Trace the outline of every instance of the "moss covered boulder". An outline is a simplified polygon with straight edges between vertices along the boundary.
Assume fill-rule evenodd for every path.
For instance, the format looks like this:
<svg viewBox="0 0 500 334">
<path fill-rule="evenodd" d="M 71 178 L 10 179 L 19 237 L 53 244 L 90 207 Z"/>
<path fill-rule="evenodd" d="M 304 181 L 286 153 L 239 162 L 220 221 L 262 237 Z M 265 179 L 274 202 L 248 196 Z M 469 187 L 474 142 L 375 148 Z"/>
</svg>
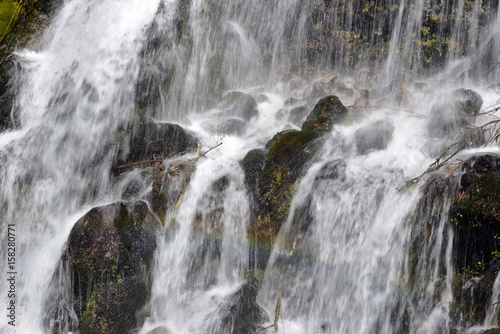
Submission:
<svg viewBox="0 0 500 334">
<path fill-rule="evenodd" d="M 282 224 L 286 219 L 288 215 L 292 198 L 294 194 L 294 184 L 301 175 L 305 165 L 312 157 L 316 151 L 320 149 L 322 133 L 317 131 L 294 131 L 281 134 L 270 148 L 260 179 L 260 185 L 258 193 L 256 214 L 252 221 L 250 232 L 253 246 L 261 251 L 252 253 L 258 253 L 258 258 L 252 259 L 260 267 L 265 268 L 271 248 Z"/>
<path fill-rule="evenodd" d="M 141 325 L 148 314 L 147 307 L 150 296 L 150 273 L 153 256 L 156 246 L 156 232 L 162 224 L 150 210 L 146 202 L 140 201 L 131 203 L 120 202 L 92 209 L 77 222 L 70 233 L 65 261 L 69 263 L 73 300 L 73 308 L 78 318 L 80 333 L 125 333 L 134 328 Z"/>
<path fill-rule="evenodd" d="M 311 112 L 302 126 L 302 130 L 307 131 L 332 131 L 334 124 L 343 122 L 348 117 L 348 111 L 337 96 L 329 96 L 322 99 L 317 103 L 312 112 Z"/>
</svg>

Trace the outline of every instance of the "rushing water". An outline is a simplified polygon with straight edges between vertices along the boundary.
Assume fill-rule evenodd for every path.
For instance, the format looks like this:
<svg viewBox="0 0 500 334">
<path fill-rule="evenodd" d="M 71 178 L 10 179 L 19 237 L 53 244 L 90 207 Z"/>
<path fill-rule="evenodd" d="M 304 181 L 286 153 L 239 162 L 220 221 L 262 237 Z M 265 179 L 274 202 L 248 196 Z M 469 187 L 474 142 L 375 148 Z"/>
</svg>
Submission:
<svg viewBox="0 0 500 334">
<path fill-rule="evenodd" d="M 258 302 L 271 316 L 278 296 L 282 292 L 280 333 L 448 333 L 453 329 L 450 318 L 453 232 L 442 222 L 430 235 L 417 270 L 418 283 L 409 284 L 409 250 L 416 227 L 410 223 L 421 198 L 418 188 L 402 192 L 404 182 L 423 173 L 436 156 L 432 149 L 442 144 L 428 139 L 426 117 L 440 94 L 465 85 L 481 91 L 486 107 L 496 104 L 497 94 L 490 87 L 500 79 L 500 71 L 490 70 L 500 62 L 500 13 L 484 19 L 484 4 L 477 0 L 470 9 L 467 1 L 377 1 L 373 2 L 353 1 L 307 2 L 295 0 L 263 1 L 104 0 L 96 1 L 71 0 L 64 3 L 38 49 L 17 52 L 19 91 L 16 103 L 21 128 L 0 134 L 0 215 L 2 236 L 7 235 L 7 224 L 16 224 L 16 328 L 1 320 L 0 331 L 7 333 L 44 333 L 46 292 L 56 288 L 53 276 L 73 224 L 91 207 L 120 199 L 117 189 L 108 177 L 113 157 L 102 148 L 129 119 L 137 107 L 148 109 L 157 120 L 180 123 L 198 135 L 205 148 L 224 142 L 199 162 L 179 205 L 167 211 L 165 229 L 159 232 L 153 274 L 151 313 L 140 333 L 164 324 L 175 333 L 217 333 L 218 311 L 226 298 L 240 287 L 249 272 L 247 229 L 250 223 L 252 205 L 239 162 L 250 149 L 262 148 L 275 133 L 298 125 L 288 123 L 289 97 L 299 101 L 294 106 L 317 102 L 318 97 L 311 97 L 311 82 L 334 70 L 355 94 L 340 96 L 345 105 L 353 104 L 358 96 L 356 87 L 370 88 L 378 102 L 415 111 L 422 115 L 382 108 L 365 111 L 362 120 L 335 127 L 297 185 L 289 216 L 280 231 L 260 288 Z M 422 42 L 422 26 L 428 18 L 416 15 L 431 5 L 442 22 L 450 12 L 458 19 L 440 29 L 464 50 L 443 56 L 440 74 L 428 75 L 421 63 L 425 56 L 416 46 Z M 213 126 L 223 121 L 217 100 L 220 95 L 236 89 L 256 97 L 259 112 L 239 135 L 221 135 Z M 396 129 L 388 148 L 364 155 L 357 154 L 354 137 L 356 129 L 380 119 L 389 120 Z M 360 43 L 368 48 L 383 44 L 388 58 L 373 61 L 354 46 Z M 224 222 L 209 240 L 198 231 L 212 229 L 215 220 Z M 428 213 L 445 221 L 450 202 L 443 202 L 440 211 Z M 371 27 L 359 18 L 366 8 L 375 12 Z M 490 308 L 483 325 L 495 326 L 495 310 Z M 3 306 L 8 304 L 8 282 L 1 280 Z M 408 100 L 397 96 L 398 89 L 407 87 L 412 95 Z M 223 178 L 227 184 L 221 192 L 214 191 L 213 184 Z M 6 237 L 2 237 L 0 258 L 7 259 Z M 412 81 L 427 81 L 427 90 L 413 88 Z M 493 295 L 499 297 L 500 279 L 495 280 Z M 141 89 L 155 99 L 139 99 Z M 372 83 L 358 73 L 373 73 Z M 2 259 L 2 277 L 10 270 Z M 68 277 L 61 276 L 59 285 L 68 284 Z M 306 220 L 308 228 L 304 231 L 297 227 Z M 354 68 L 354 55 L 362 59 Z M 411 312 L 411 326 L 404 325 Z M 460 23 L 467 14 L 468 26 Z M 378 6 L 388 10 L 377 13 Z"/>
</svg>

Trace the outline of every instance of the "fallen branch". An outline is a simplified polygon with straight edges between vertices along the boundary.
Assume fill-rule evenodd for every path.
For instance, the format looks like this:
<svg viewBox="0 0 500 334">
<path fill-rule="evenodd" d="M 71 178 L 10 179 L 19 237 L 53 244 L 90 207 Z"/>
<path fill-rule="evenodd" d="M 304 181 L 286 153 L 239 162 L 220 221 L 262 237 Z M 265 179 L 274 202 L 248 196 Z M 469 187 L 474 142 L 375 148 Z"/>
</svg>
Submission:
<svg viewBox="0 0 500 334">
<path fill-rule="evenodd" d="M 275 317 L 274 323 L 264 328 L 264 330 L 274 327 L 274 332 L 277 333 L 279 328 L 278 327 L 278 321 L 280 317 L 282 320 L 283 328 L 284 326 L 283 317 L 281 316 L 281 312 L 280 312 L 282 296 L 282 291 L 281 291 L 278 297 L 276 308 Z"/>
<path fill-rule="evenodd" d="M 165 158 L 166 159 L 154 160 L 147 160 L 131 163 L 122 165 L 115 167 L 118 169 L 134 166 L 142 164 L 155 163 L 162 163 L 167 159 Z M 222 145 L 223 144 L 222 142 L 217 145 L 211 148 L 195 159 L 194 159 L 192 164 L 191 165 L 192 168 L 196 162 L 201 158 L 211 151 L 218 147 Z"/>
<path fill-rule="evenodd" d="M 410 113 L 421 116 L 425 116 L 424 114 L 418 113 L 411 110 L 397 108 L 393 107 L 381 106 L 374 106 L 370 105 L 364 106 L 355 105 L 351 105 L 349 106 L 345 106 L 348 108 L 373 108 L 384 109 L 388 109 L 398 111 L 402 111 Z"/>
<path fill-rule="evenodd" d="M 223 144 L 223 142 L 220 143 L 215 146 L 211 148 L 195 159 L 194 158 L 192 165 L 190 166 L 192 166 L 201 158 L 211 151 L 215 149 Z"/>
</svg>

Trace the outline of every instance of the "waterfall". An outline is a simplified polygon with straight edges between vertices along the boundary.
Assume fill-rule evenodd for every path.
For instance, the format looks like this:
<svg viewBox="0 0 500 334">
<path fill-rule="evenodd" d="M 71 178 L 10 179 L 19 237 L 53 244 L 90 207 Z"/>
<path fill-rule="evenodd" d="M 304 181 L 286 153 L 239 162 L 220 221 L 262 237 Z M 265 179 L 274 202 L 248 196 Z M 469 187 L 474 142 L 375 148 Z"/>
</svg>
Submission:
<svg viewBox="0 0 500 334">
<path fill-rule="evenodd" d="M 141 205 L 162 225 L 154 231 L 155 249 L 151 267 L 140 267 L 147 303 L 137 311 L 137 333 L 148 334 L 163 327 L 174 333 L 329 333 L 477 333 L 498 326 L 498 305 L 493 305 L 500 295 L 495 258 L 485 265 L 474 251 L 458 249 L 464 237 L 459 217 L 464 199 L 475 197 L 465 185 L 482 183 L 468 174 L 488 174 L 474 165 L 479 154 L 497 156 L 498 147 L 468 136 L 465 120 L 483 124 L 494 119 L 483 113 L 498 104 L 500 6 L 485 1 L 407 0 L 348 1 L 116 0 L 91 1 L 73 0 L 63 2 L 37 46 L 14 52 L 16 89 L 13 111 L 18 127 L 0 133 L 0 203 L 2 276 L 15 277 L 1 282 L 3 312 L 15 300 L 15 327 L 4 319 L 0 324 L 1 333 L 79 333 L 83 315 L 73 291 L 87 291 L 86 302 L 91 303 L 94 286 L 76 288 L 69 248 L 78 221 L 93 209 L 114 205 Z M 348 109 L 344 118 L 336 120 L 333 129 L 300 129 L 317 103 L 328 95 L 337 95 Z M 461 87 L 474 89 L 482 98 L 481 115 L 453 114 L 458 104 Z M 491 282 L 484 307 L 478 312 L 469 302 L 486 278 Z M 158 142 L 176 154 L 149 154 L 146 143 L 154 132 Z M 267 176 L 278 190 L 265 192 L 262 184 Z M 456 142 L 467 142 L 447 163 Z M 172 142 L 165 134 L 167 128 L 179 129 Z M 283 135 L 291 138 L 285 149 L 278 147 Z M 15 264 L 9 261 L 11 243 L 15 243 Z M 176 140 L 189 142 L 176 151 Z M 112 272 L 102 286 L 117 278 Z M 15 289 L 15 298 L 9 297 L 8 290 Z"/>
</svg>

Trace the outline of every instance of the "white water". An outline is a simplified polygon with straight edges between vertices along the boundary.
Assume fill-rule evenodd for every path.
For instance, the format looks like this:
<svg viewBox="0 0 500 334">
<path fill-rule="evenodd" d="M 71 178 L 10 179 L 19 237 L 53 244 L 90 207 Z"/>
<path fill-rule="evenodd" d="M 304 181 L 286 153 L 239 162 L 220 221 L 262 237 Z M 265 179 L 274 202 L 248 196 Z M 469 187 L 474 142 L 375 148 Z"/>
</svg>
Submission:
<svg viewBox="0 0 500 334">
<path fill-rule="evenodd" d="M 287 126 L 286 100 L 292 96 L 308 104 L 309 82 L 293 90 L 282 74 L 305 57 L 303 47 L 310 8 L 299 1 L 268 1 L 218 2 L 196 0 L 191 3 L 189 32 L 192 37 L 191 57 L 181 42 L 158 53 L 159 62 L 175 68 L 170 91 L 162 93 L 162 104 L 153 115 L 165 121 L 181 120 L 201 138 L 205 149 L 223 141 L 223 145 L 199 161 L 180 205 L 168 212 L 165 230 L 160 232 L 154 267 L 151 314 L 140 333 L 164 324 L 174 333 L 199 333 L 207 330 L 225 299 L 243 283 L 248 269 L 248 245 L 246 230 L 250 221 L 250 205 L 239 162 L 252 148 L 262 148 L 267 140 Z M 290 216 L 280 232 L 257 300 L 272 316 L 279 291 L 283 291 L 282 313 L 284 320 L 280 333 L 397 333 L 404 310 L 413 309 L 411 333 L 448 332 L 451 327 L 448 316 L 451 299 L 451 248 L 453 237 L 442 222 L 432 235 L 432 241 L 423 251 L 429 262 L 419 263 L 418 271 L 423 281 L 421 301 L 405 304 L 410 292 L 404 290 L 408 265 L 407 252 L 411 237 L 410 218 L 420 198 L 418 191 L 404 192 L 398 190 L 409 179 L 422 173 L 433 160 L 425 132 L 426 120 L 408 113 L 375 109 L 360 122 L 336 127 L 298 185 Z M 73 0 L 66 3 L 47 33 L 41 50 L 20 52 L 18 58 L 23 68 L 18 102 L 22 129 L 0 134 L 0 199 L 3 235 L 6 223 L 16 223 L 17 316 L 15 329 L 2 321 L 0 331 L 7 333 L 44 333 L 45 297 L 71 227 L 90 207 L 118 199 L 107 177 L 112 158 L 99 150 L 128 119 L 134 109 L 134 89 L 140 69 L 140 52 L 146 40 L 146 30 L 155 18 L 160 26 L 156 34 L 171 42 L 176 1 L 165 1 L 163 16 L 155 16 L 160 0 L 108 0 L 97 2 Z M 213 72 L 209 71 L 214 54 L 223 58 L 221 90 L 239 89 L 258 98 L 262 93 L 267 98 L 258 103 L 259 116 L 250 121 L 244 135 L 222 137 L 210 126 L 220 121 L 217 107 L 208 103 Z M 357 155 L 353 141 L 355 129 L 385 117 L 395 122 L 395 135 L 387 149 L 363 156 Z M 412 46 L 396 57 L 396 48 L 392 45 L 386 65 L 386 81 L 404 74 L 417 76 L 418 70 L 409 66 L 418 56 Z M 439 94 L 462 85 L 473 86 L 468 80 L 439 87 L 430 93 L 414 92 L 414 99 L 405 107 L 426 115 Z M 404 22 L 399 10 L 391 40 L 395 42 L 409 41 L 423 23 L 418 16 Z M 222 230 L 207 247 L 196 231 L 195 223 L 210 231 L 210 213 L 217 208 L 222 212 Z M 294 219 L 309 206 L 310 227 L 298 242 L 288 243 L 294 236 Z M 345 177 L 314 181 L 324 166 L 340 160 L 345 164 Z M 207 200 L 212 183 L 226 176 L 230 183 L 214 204 Z M 349 71 L 340 59 L 349 54 L 348 46 L 343 44 L 335 61 L 338 72 Z M 449 56 L 449 73 L 472 60 Z M 495 40 L 494 50 L 498 50 L 498 23 L 482 33 Z M 493 92 L 481 89 L 486 106 L 495 105 L 497 97 Z M 218 250 L 218 258 L 199 258 L 203 247 Z M 349 31 L 356 28 L 348 18 L 334 14 L 334 22 L 343 22 Z M 436 302 L 428 303 L 438 284 L 444 286 Z M 8 304 L 6 281 L 1 282 L 3 306 Z M 310 77 L 320 77 L 322 67 L 324 56 Z M 466 40 L 458 26 L 452 32 L 457 40 Z M 294 45 L 285 44 L 283 34 L 292 34 Z M 383 102 L 394 105 L 398 102 L 389 94 Z M 342 97 L 345 105 L 353 103 L 354 97 Z M 414 5 L 419 12 L 425 1 L 418 1 Z M 332 1 L 331 8 L 340 8 L 340 1 Z M 479 27 L 473 26 L 472 35 L 479 35 Z M 478 49 L 482 55 L 487 46 L 480 44 Z M 287 54 L 280 53 L 285 46 L 291 48 Z M 437 269 L 446 268 L 444 279 Z M 1 256 L 6 259 L 3 238 Z M 438 262 L 444 252 L 445 264 Z M 486 325 L 494 325 L 489 315 Z M 345 82 L 356 81 L 346 75 Z M 437 75 L 435 82 L 446 79 Z M 283 109 L 286 117 L 278 117 Z"/>
</svg>

